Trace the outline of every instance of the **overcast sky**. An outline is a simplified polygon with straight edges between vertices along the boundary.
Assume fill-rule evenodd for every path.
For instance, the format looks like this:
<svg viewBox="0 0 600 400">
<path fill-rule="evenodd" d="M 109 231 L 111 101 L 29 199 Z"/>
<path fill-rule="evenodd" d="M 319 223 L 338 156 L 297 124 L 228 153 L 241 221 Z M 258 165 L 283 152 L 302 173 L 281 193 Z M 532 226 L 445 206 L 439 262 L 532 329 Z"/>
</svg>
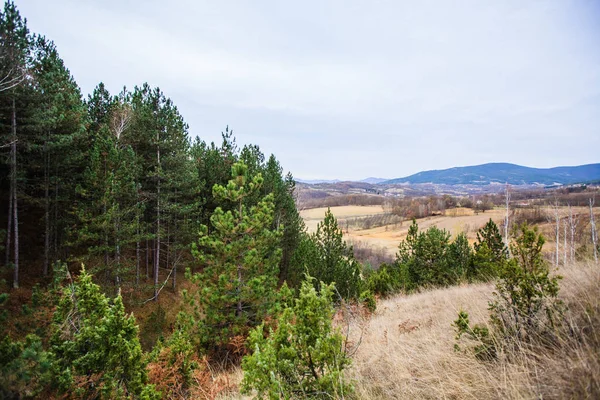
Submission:
<svg viewBox="0 0 600 400">
<path fill-rule="evenodd" d="M 285 168 L 299 178 L 360 179 L 370 176 L 394 178 L 425 170 L 494 162 L 509 162 L 538 167 L 600 163 L 600 0 L 513 1 L 327 0 L 282 1 L 110 0 L 15 0 L 31 31 L 44 34 L 53 41 L 86 96 L 102 80 L 112 93 L 147 82 L 162 89 L 172 99 L 190 126 L 190 135 L 220 142 L 220 132 L 229 124 L 241 144 L 257 143 L 266 154 L 274 153 Z"/>
</svg>

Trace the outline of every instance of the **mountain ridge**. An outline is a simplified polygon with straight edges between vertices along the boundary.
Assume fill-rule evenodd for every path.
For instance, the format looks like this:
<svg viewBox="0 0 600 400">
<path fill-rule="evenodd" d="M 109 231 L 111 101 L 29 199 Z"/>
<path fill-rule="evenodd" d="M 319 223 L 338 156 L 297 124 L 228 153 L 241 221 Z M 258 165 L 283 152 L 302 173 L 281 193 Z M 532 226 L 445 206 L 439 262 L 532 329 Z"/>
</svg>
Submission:
<svg viewBox="0 0 600 400">
<path fill-rule="evenodd" d="M 478 165 L 435 170 L 423 171 L 409 176 L 387 180 L 379 184 L 414 184 L 427 183 L 453 185 L 461 185 L 465 184 L 476 185 L 503 184 L 520 185 L 540 185 L 549 186 L 582 183 L 600 180 L 600 163 L 575 166 L 561 166 L 549 168 L 534 168 L 508 163 L 488 163 Z"/>
</svg>

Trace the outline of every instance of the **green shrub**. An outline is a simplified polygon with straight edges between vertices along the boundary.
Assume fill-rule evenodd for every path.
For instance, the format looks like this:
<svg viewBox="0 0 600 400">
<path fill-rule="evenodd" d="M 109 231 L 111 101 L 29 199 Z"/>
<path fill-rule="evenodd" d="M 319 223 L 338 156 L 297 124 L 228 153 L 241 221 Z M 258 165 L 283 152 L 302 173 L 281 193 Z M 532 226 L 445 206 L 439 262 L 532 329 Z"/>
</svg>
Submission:
<svg viewBox="0 0 600 400">
<path fill-rule="evenodd" d="M 50 342 L 55 382 L 62 392 L 77 392 L 78 396 L 88 397 L 119 398 L 153 396 L 153 388 L 146 385 L 147 376 L 145 366 L 142 360 L 142 351 L 138 336 L 138 329 L 133 315 L 126 315 L 120 294 L 110 302 L 97 285 L 93 283 L 91 276 L 83 268 L 79 279 L 65 288 L 54 316 L 53 334 Z"/>
<path fill-rule="evenodd" d="M 539 337 L 551 332 L 562 314 L 562 303 L 557 299 L 559 288 L 558 282 L 561 276 L 550 276 L 549 265 L 542 255 L 542 250 L 545 240 L 536 227 L 530 228 L 527 224 L 523 224 L 514 232 L 514 239 L 511 244 L 511 252 L 514 257 L 504 264 L 499 271 L 499 279 L 496 285 L 495 300 L 490 305 L 492 321 L 498 330 L 506 338 L 528 339 L 534 336 Z"/>
<path fill-rule="evenodd" d="M 376 299 L 374 294 L 370 290 L 366 290 L 361 293 L 360 297 L 360 301 L 370 312 L 374 312 L 376 309 Z"/>
<path fill-rule="evenodd" d="M 466 312 L 461 310 L 458 315 L 458 319 L 452 323 L 456 330 L 456 335 L 455 339 L 458 341 L 464 340 L 464 335 L 471 342 L 476 342 L 471 349 L 477 358 L 483 360 L 491 360 L 497 358 L 497 348 L 488 328 L 478 324 L 471 327 L 469 320 L 469 316 Z M 462 349 L 458 343 L 454 345 L 456 351 L 460 351 Z"/>
<path fill-rule="evenodd" d="M 264 326 L 259 326 L 251 332 L 249 341 L 252 354 L 244 357 L 242 364 L 244 375 L 241 388 L 244 394 L 255 390 L 258 398 L 280 399 L 303 398 L 315 398 L 328 399 L 346 396 L 351 393 L 351 386 L 344 380 L 343 371 L 351 362 L 344 351 L 344 342 L 341 333 L 332 327 L 332 319 L 335 311 L 332 300 L 334 289 L 333 285 L 320 284 L 321 289 L 318 293 L 309 278 L 302 285 L 299 296 L 293 306 L 285 308 L 278 320 L 278 328 L 269 330 L 268 338 L 264 334 Z"/>
<path fill-rule="evenodd" d="M 38 396 L 43 389 L 50 383 L 51 377 L 50 373 L 51 365 L 51 360 L 47 352 L 43 350 L 40 338 L 34 335 L 28 335 L 24 341 L 12 341 L 7 335 L 0 342 L 0 398 L 30 398 Z"/>
</svg>

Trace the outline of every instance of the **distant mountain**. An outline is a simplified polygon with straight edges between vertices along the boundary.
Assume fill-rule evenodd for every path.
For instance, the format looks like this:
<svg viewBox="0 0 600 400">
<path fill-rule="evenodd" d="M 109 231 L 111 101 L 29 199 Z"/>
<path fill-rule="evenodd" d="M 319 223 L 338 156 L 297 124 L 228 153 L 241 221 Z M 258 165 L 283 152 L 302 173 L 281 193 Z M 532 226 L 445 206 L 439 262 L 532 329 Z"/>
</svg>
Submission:
<svg viewBox="0 0 600 400">
<path fill-rule="evenodd" d="M 376 184 L 387 181 L 388 179 L 372 177 L 369 177 L 358 182 L 360 182 L 372 184 Z"/>
<path fill-rule="evenodd" d="M 404 183 L 417 184 L 428 183 L 452 185 L 461 185 L 465 184 L 476 185 L 501 184 L 507 183 L 513 185 L 559 185 L 592 182 L 600 179 L 600 163 L 577 166 L 567 166 L 544 169 L 527 167 L 506 163 L 490 163 L 482 165 L 450 168 L 450 169 L 426 171 L 402 178 L 391 179 L 380 183 L 385 184 L 393 184 Z"/>
<path fill-rule="evenodd" d="M 341 182 L 342 181 L 335 179 L 337 180 L 307 180 L 296 178 L 295 177 L 295 181 L 298 182 L 308 184 L 313 184 L 328 183 L 332 184 Z"/>
</svg>

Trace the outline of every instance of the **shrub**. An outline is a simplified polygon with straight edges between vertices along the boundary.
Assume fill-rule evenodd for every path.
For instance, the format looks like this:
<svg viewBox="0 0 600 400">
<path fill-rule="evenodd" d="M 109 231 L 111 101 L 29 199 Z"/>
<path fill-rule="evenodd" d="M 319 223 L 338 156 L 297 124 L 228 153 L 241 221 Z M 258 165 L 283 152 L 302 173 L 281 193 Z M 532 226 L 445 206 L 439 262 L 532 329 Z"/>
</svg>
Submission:
<svg viewBox="0 0 600 400">
<path fill-rule="evenodd" d="M 511 245 L 511 251 L 514 258 L 505 263 L 499 272 L 499 280 L 496 285 L 495 300 L 490 305 L 492 322 L 505 338 L 527 339 L 531 337 L 550 333 L 561 313 L 561 303 L 557 298 L 559 287 L 558 283 L 560 276 L 551 277 L 549 267 L 542 255 L 542 250 L 545 240 L 536 227 L 530 228 L 527 224 L 523 224 L 516 230 L 514 239 Z"/>
<path fill-rule="evenodd" d="M 91 276 L 82 268 L 82 273 L 76 282 L 66 287 L 54 315 L 53 332 L 51 340 L 51 352 L 54 363 L 53 367 L 56 383 L 61 391 L 70 392 L 74 391 L 79 395 L 85 397 L 119 398 L 130 397 L 158 397 L 152 386 L 146 385 L 146 370 L 142 360 L 142 351 L 138 336 L 138 329 L 133 315 L 126 315 L 120 293 L 113 301 L 109 301 L 97 285 L 93 283 Z"/>
<path fill-rule="evenodd" d="M 456 330 L 456 340 L 461 341 L 465 335 L 470 342 L 475 342 L 471 350 L 478 359 L 485 360 L 491 360 L 497 358 L 497 348 L 488 328 L 482 325 L 477 324 L 471 327 L 469 320 L 469 316 L 466 312 L 461 310 L 459 312 L 457 320 L 452 323 Z M 456 351 L 460 351 L 462 349 L 458 343 L 454 345 Z"/>
<path fill-rule="evenodd" d="M 376 299 L 373 293 L 369 290 L 366 290 L 361 293 L 360 298 L 361 303 L 372 313 L 376 310 Z"/>
<path fill-rule="evenodd" d="M 334 313 L 332 298 L 335 286 L 322 283 L 318 293 L 308 277 L 300 289 L 300 293 L 293 306 L 286 307 L 278 320 L 279 324 L 275 330 L 271 329 L 267 338 L 264 334 L 264 326 L 259 326 L 251 332 L 249 342 L 253 354 L 244 357 L 242 364 L 244 375 L 242 383 L 242 392 L 248 393 L 255 389 L 258 398 L 283 399 L 298 398 L 316 398 L 329 399 L 333 397 L 344 397 L 352 391 L 350 385 L 344 381 L 343 370 L 351 363 L 343 348 L 343 338 L 339 331 L 332 327 L 332 320 Z"/>
<path fill-rule="evenodd" d="M 50 383 L 51 375 L 50 377 L 51 361 L 47 352 L 43 350 L 40 338 L 34 335 L 27 335 L 25 342 L 17 341 L 11 341 L 6 335 L 0 343 L 0 398 L 19 398 L 23 397 L 27 398 L 39 396 L 44 387 Z"/>
</svg>

